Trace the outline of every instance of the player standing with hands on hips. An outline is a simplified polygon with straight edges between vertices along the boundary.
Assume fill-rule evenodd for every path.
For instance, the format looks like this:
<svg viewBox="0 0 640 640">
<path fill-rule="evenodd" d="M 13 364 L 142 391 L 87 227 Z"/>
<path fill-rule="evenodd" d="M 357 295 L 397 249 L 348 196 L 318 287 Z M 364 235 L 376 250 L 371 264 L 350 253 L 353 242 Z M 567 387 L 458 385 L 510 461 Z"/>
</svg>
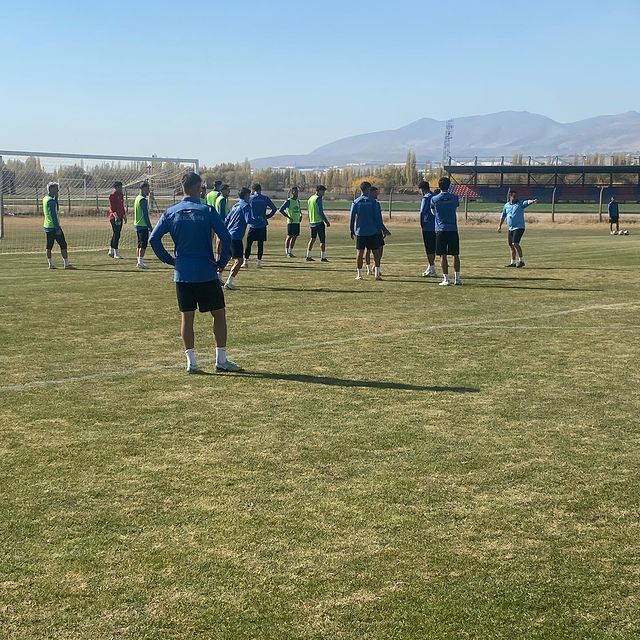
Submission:
<svg viewBox="0 0 640 640">
<path fill-rule="evenodd" d="M 161 261 L 174 267 L 174 277 L 179 308 L 181 313 L 181 333 L 184 344 L 188 373 L 201 373 L 195 351 L 194 322 L 196 309 L 203 313 L 210 312 L 213 318 L 213 331 L 216 343 L 216 371 L 237 371 L 241 368 L 226 357 L 227 327 L 224 296 L 218 273 L 223 270 L 230 257 L 231 237 L 225 225 L 213 207 L 200 203 L 201 177 L 197 173 L 189 172 L 182 179 L 184 199 L 164 212 L 150 235 L 149 241 L 154 252 Z M 163 247 L 162 238 L 169 233 L 175 245 L 175 258 Z M 217 262 L 214 258 L 212 231 L 221 240 L 221 256 Z"/>
<path fill-rule="evenodd" d="M 536 200 L 529 200 L 519 201 L 515 190 L 511 189 L 508 194 L 509 200 L 504 206 L 502 212 L 498 230 L 500 234 L 504 221 L 507 220 L 508 230 L 508 240 L 511 257 L 510 263 L 504 266 L 508 267 L 523 268 L 525 265 L 522 249 L 520 243 L 525 230 L 525 218 L 524 209 L 538 201 Z"/>
</svg>

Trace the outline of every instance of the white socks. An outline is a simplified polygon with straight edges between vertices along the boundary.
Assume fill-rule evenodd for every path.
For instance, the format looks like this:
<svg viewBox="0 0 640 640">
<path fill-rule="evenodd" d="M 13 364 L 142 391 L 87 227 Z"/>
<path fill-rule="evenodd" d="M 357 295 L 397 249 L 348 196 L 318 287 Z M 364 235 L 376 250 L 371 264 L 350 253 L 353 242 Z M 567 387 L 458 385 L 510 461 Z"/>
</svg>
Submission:
<svg viewBox="0 0 640 640">
<path fill-rule="evenodd" d="M 143 266 L 145 265 L 144 260 L 144 258 L 139 256 L 137 259 L 137 264 L 141 266 Z"/>
<path fill-rule="evenodd" d="M 322 251 L 322 249 L 320 255 L 321 259 L 325 259 L 326 257 L 326 251 Z"/>
<path fill-rule="evenodd" d="M 443 282 L 449 282 L 449 278 L 448 274 L 443 274 Z"/>
<path fill-rule="evenodd" d="M 197 367 L 197 360 L 196 356 L 195 349 L 189 349 L 185 351 L 185 355 L 187 359 L 187 363 L 189 367 Z"/>
<path fill-rule="evenodd" d="M 257 259 L 256 262 L 256 267 L 261 267 L 262 260 L 261 259 Z"/>
<path fill-rule="evenodd" d="M 435 265 L 428 265 L 427 268 L 427 272 L 430 274 L 436 274 L 436 270 Z"/>
<path fill-rule="evenodd" d="M 113 248 L 109 248 L 109 252 L 108 253 L 109 257 L 114 257 L 114 252 Z"/>
<path fill-rule="evenodd" d="M 362 278 L 363 272 L 364 271 L 360 268 L 358 268 L 357 271 L 357 276 L 358 278 Z"/>
<path fill-rule="evenodd" d="M 374 267 L 374 271 L 375 277 L 380 277 L 381 273 L 381 271 L 380 267 Z"/>
<path fill-rule="evenodd" d="M 229 285 L 233 285 L 235 280 L 234 276 L 230 275 L 229 274 L 226 284 Z"/>
<path fill-rule="evenodd" d="M 460 280 L 461 276 L 461 273 L 458 271 L 456 271 L 455 274 L 455 279 L 456 281 Z"/>
<path fill-rule="evenodd" d="M 216 347 L 216 363 L 218 364 L 222 364 L 226 363 L 227 359 L 226 354 L 226 347 Z"/>
<path fill-rule="evenodd" d="M 309 250 L 307 250 L 306 255 L 307 258 L 311 257 L 311 251 Z"/>
<path fill-rule="evenodd" d="M 63 264 L 65 268 L 69 266 L 70 262 L 68 258 L 63 258 Z"/>
</svg>

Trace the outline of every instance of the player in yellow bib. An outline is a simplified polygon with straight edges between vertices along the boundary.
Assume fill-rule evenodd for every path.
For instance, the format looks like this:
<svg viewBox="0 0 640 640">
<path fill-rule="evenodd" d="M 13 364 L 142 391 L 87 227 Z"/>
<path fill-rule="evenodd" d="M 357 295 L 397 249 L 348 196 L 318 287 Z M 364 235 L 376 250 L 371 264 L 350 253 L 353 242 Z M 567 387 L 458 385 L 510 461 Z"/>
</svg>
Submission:
<svg viewBox="0 0 640 640">
<path fill-rule="evenodd" d="M 321 246 L 321 252 L 320 254 L 322 262 L 329 262 L 326 256 L 326 228 L 330 227 L 330 223 L 324 213 L 322 200 L 327 188 L 323 185 L 316 186 L 316 194 L 312 196 L 308 199 L 308 219 L 311 233 L 311 237 L 307 248 L 306 261 L 315 261 L 312 257 L 312 250 L 316 240 L 319 238 Z"/>
<path fill-rule="evenodd" d="M 52 256 L 52 249 L 55 242 L 59 245 L 63 261 L 64 269 L 76 269 L 69 261 L 67 243 L 59 221 L 58 214 L 59 209 L 58 202 L 59 187 L 58 183 L 52 182 L 47 184 L 47 194 L 43 199 L 42 203 L 44 220 L 43 227 L 46 237 L 46 252 L 49 269 L 56 269 Z"/>
<path fill-rule="evenodd" d="M 287 230 L 287 234 L 285 242 L 285 255 L 290 258 L 294 258 L 293 250 L 296 241 L 300 234 L 300 226 L 302 214 L 301 205 L 299 199 L 298 186 L 293 186 L 290 191 L 290 196 L 283 204 L 278 211 L 288 219 Z"/>
</svg>

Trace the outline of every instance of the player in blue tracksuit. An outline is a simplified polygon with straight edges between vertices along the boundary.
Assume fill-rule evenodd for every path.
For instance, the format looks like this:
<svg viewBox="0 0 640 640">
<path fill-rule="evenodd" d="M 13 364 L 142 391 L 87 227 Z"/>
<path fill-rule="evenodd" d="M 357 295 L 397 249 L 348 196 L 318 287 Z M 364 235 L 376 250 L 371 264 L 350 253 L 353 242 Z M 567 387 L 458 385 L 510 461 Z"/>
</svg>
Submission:
<svg viewBox="0 0 640 640">
<path fill-rule="evenodd" d="M 350 234 L 352 239 L 356 238 L 357 259 L 356 257 L 357 273 L 356 280 L 363 280 L 362 271 L 365 250 L 370 249 L 374 252 L 375 272 L 375 280 L 382 279 L 380 273 L 380 250 L 383 240 L 382 218 L 379 214 L 376 200 L 370 197 L 372 185 L 366 181 L 360 184 L 361 195 L 352 203 L 350 214 Z"/>
<path fill-rule="evenodd" d="M 430 190 L 429 182 L 422 180 L 418 186 L 422 195 L 420 210 L 420 222 L 425 250 L 428 262 L 427 267 L 422 274 L 423 277 L 437 277 L 435 264 L 436 246 L 435 216 L 431 210 L 431 201 L 434 195 Z"/>
<path fill-rule="evenodd" d="M 269 197 L 263 195 L 260 183 L 255 183 L 252 187 L 253 192 L 250 198 L 251 212 L 248 225 L 249 229 L 247 236 L 247 243 L 244 255 L 245 260 L 243 266 L 248 267 L 253 241 L 257 242 L 258 246 L 256 266 L 260 268 L 264 250 L 264 243 L 267 239 L 267 233 L 268 219 L 272 217 L 277 212 L 277 208 Z M 267 209 L 271 210 L 267 214 Z"/>
<path fill-rule="evenodd" d="M 225 220 L 225 224 L 231 236 L 231 255 L 234 261 L 230 274 L 224 286 L 225 289 L 235 290 L 234 281 L 240 270 L 244 261 L 243 254 L 244 253 L 243 240 L 248 223 L 252 213 L 250 202 L 250 197 L 251 191 L 247 187 L 243 187 L 238 194 L 239 200 L 230 210 Z"/>
<path fill-rule="evenodd" d="M 498 230 L 499 234 L 506 219 L 508 227 L 508 242 L 510 250 L 511 260 L 507 267 L 514 267 L 521 268 L 525 266 L 523 258 L 523 254 L 520 242 L 525 231 L 525 216 L 524 209 L 538 201 L 536 200 L 526 200 L 522 201 L 518 200 L 516 191 L 511 189 L 508 195 L 509 201 L 504 205 L 501 216 Z"/>
<path fill-rule="evenodd" d="M 194 322 L 196 307 L 202 312 L 210 312 L 213 317 L 213 330 L 216 342 L 216 371 L 237 371 L 241 367 L 226 358 L 227 327 L 224 296 L 218 274 L 228 262 L 230 255 L 231 237 L 224 223 L 212 207 L 201 202 L 201 176 L 190 171 L 182 179 L 184 199 L 164 212 L 157 223 L 149 238 L 152 249 L 160 260 L 174 267 L 178 305 L 182 315 L 181 332 L 187 360 L 187 372 L 200 373 L 195 352 Z M 221 254 L 219 260 L 215 261 L 212 241 L 213 231 L 221 240 Z M 162 238 L 169 233 L 175 246 L 174 257 L 163 247 Z"/>
<path fill-rule="evenodd" d="M 608 211 L 610 226 L 610 231 L 611 235 L 620 234 L 619 223 L 619 205 L 614 196 L 612 196 L 608 205 Z M 614 224 L 616 228 L 614 232 Z"/>
<path fill-rule="evenodd" d="M 448 177 L 442 176 L 439 181 L 440 192 L 431 199 L 431 210 L 435 218 L 436 244 L 436 254 L 441 257 L 441 264 L 443 275 L 443 279 L 440 285 L 447 286 L 451 285 L 448 275 L 448 255 L 453 256 L 455 277 L 454 285 L 462 285 L 460 273 L 459 238 L 457 223 L 457 209 L 459 205 L 459 200 L 457 196 L 449 192 L 451 182 Z"/>
<path fill-rule="evenodd" d="M 380 237 L 381 245 L 379 250 L 380 252 L 380 264 L 378 265 L 380 268 L 380 277 L 381 275 L 381 262 L 384 250 L 385 242 L 385 238 L 392 234 L 384 224 L 381 205 L 378 199 L 379 191 L 378 187 L 372 186 L 370 190 L 370 197 L 374 200 L 378 219 L 382 230 L 381 239 Z M 371 268 L 371 254 L 374 253 L 371 249 L 367 248 L 365 254 L 364 259 L 367 269 L 367 275 L 373 275 L 375 270 Z"/>
</svg>

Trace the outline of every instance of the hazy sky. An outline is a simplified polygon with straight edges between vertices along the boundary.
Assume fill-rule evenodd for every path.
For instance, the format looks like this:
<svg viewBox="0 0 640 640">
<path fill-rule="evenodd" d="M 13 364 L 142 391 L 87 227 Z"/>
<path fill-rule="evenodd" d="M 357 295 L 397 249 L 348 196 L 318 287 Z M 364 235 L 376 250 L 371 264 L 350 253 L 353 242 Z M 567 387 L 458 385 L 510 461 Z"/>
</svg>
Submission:
<svg viewBox="0 0 640 640">
<path fill-rule="evenodd" d="M 419 0 L 380 1 L 374 0 L 191 2 L 152 0 L 98 2 L 7 0 L 1 10 L 2 89 L 0 93 L 0 149 L 197 157 L 207 163 L 289 153 L 304 153 L 343 136 L 401 126 L 422 117 L 446 118 L 514 109 L 542 113 L 562 122 L 640 108 L 640 84 L 636 81 L 640 50 L 640 0 L 534 0 L 462 0 L 450 3 Z"/>
</svg>

